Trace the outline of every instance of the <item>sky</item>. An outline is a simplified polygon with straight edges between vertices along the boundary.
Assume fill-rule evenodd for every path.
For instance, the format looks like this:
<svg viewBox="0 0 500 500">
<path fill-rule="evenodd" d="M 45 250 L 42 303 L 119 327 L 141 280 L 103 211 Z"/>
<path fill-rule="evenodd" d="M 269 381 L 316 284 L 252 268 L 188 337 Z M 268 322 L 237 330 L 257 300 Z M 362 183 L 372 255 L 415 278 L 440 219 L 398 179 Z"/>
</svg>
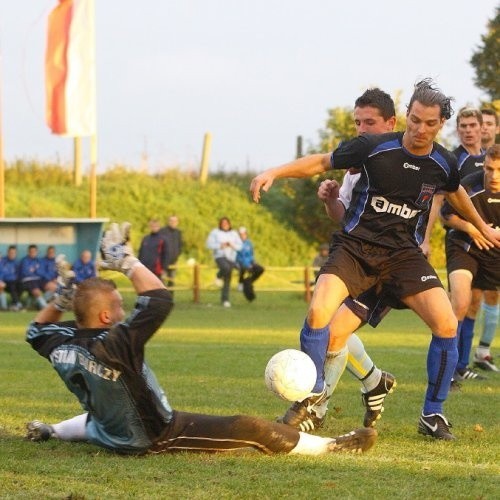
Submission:
<svg viewBox="0 0 500 500">
<path fill-rule="evenodd" d="M 367 87 L 378 86 L 392 94 L 402 90 L 402 104 L 407 104 L 415 82 L 430 75 L 447 95 L 455 97 L 455 109 L 488 99 L 473 83 L 474 72 L 469 62 L 500 2 L 496 0 L 362 0 L 341 2 L 324 0 L 95 0 L 96 21 L 98 172 L 120 163 L 134 169 L 146 166 L 152 172 L 176 167 L 187 170 L 199 169 L 205 132 L 212 135 L 210 171 L 259 171 L 294 159 L 297 136 L 302 136 L 305 148 L 319 143 L 319 130 L 325 127 L 328 108 L 349 107 Z M 59 161 L 70 164 L 73 157 L 73 140 L 52 134 L 45 123 L 44 61 L 48 15 L 58 0 L 0 0 L 0 118 L 2 125 L 5 160 L 30 159 L 45 162 Z M 84 139 L 84 166 L 88 160 L 89 142 Z M 453 117 L 446 129 L 452 135 L 454 126 Z"/>
</svg>

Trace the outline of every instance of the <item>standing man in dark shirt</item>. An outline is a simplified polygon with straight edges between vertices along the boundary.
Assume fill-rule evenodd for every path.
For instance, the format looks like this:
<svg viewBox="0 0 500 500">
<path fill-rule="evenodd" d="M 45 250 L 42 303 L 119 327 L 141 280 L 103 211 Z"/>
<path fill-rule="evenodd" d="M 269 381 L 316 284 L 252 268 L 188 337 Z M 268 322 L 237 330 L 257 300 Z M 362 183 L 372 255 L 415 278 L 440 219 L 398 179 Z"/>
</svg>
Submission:
<svg viewBox="0 0 500 500">
<path fill-rule="evenodd" d="M 138 256 L 139 260 L 152 272 L 161 280 L 163 273 L 167 266 L 168 259 L 167 250 L 167 245 L 164 237 L 160 233 L 160 222 L 156 219 L 151 219 L 149 223 L 150 233 L 142 239 Z"/>
<path fill-rule="evenodd" d="M 84 441 L 123 454 L 155 454 L 178 451 L 191 452 L 214 452 L 252 448 L 266 454 L 282 453 L 312 455 L 343 451 L 364 451 L 374 445 L 377 434 L 374 429 L 360 429 L 336 438 L 321 437 L 303 433 L 289 426 L 244 415 L 218 416 L 189 413 L 172 409 L 165 393 L 145 361 L 145 345 L 165 321 L 173 306 L 172 297 L 161 281 L 136 258 L 127 244 L 130 225 L 113 224 L 104 236 L 101 248 L 102 267 L 124 273 L 130 280 L 137 294 L 135 309 L 126 321 L 122 298 L 112 281 L 93 277 L 73 288 L 73 272 L 67 270 L 64 260 L 58 259 L 60 286 L 55 301 L 39 312 L 27 330 L 27 340 L 37 352 L 48 360 L 69 389 L 77 397 L 85 413 L 52 425 L 35 420 L 27 423 L 27 438 L 33 441 L 44 441 L 53 438 L 69 441 Z M 75 320 L 61 322 L 63 312 L 73 308 Z"/>
<path fill-rule="evenodd" d="M 428 325 L 432 332 L 427 361 L 428 383 L 424 404 L 418 427 L 420 433 L 438 439 L 452 440 L 451 425 L 443 414 L 443 404 L 447 397 L 458 356 L 456 336 L 457 321 L 446 293 L 436 273 L 419 248 L 418 239 L 425 224 L 434 192 L 442 191 L 453 206 L 482 233 L 490 246 L 500 246 L 500 234 L 482 220 L 459 181 L 456 157 L 433 140 L 452 113 L 451 99 L 434 86 L 432 80 L 426 79 L 417 83 L 408 107 L 405 133 L 391 133 L 374 136 L 361 136 L 343 143 L 331 154 L 314 154 L 266 171 L 253 179 L 250 188 L 254 201 L 259 202 L 261 189 L 267 192 L 275 179 L 290 177 L 305 177 L 323 173 L 332 168 L 347 169 L 353 167 L 361 170 L 361 176 L 353 191 L 353 198 L 344 218 L 342 231 L 333 234 L 329 261 L 322 269 L 316 285 L 305 322 L 300 335 L 301 347 L 316 363 L 317 381 L 309 398 L 321 398 L 325 391 L 323 369 L 329 340 L 337 352 L 346 345 L 347 337 L 339 337 L 328 329 L 332 317 L 347 296 L 356 297 L 376 284 L 389 301 L 402 302 L 411 309 Z"/>
<path fill-rule="evenodd" d="M 168 219 L 168 224 L 164 227 L 160 229 L 160 233 L 165 239 L 167 251 L 167 266 L 165 270 L 167 277 L 167 287 L 171 287 L 175 285 L 176 269 L 170 267 L 175 265 L 182 251 L 183 243 L 181 230 L 178 229 L 179 220 L 177 215 L 171 215 Z"/>
</svg>

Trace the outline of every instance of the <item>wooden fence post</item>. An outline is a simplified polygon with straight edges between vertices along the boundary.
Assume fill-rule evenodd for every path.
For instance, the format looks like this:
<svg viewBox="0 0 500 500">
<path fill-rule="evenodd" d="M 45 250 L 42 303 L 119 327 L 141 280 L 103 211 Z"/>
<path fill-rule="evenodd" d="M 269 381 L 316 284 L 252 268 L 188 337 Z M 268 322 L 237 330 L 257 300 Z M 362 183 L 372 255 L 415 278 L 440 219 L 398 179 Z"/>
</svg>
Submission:
<svg viewBox="0 0 500 500">
<path fill-rule="evenodd" d="M 199 264 L 196 263 L 193 267 L 193 302 L 195 303 L 199 303 L 200 299 L 200 268 Z"/>
<path fill-rule="evenodd" d="M 311 300 L 311 296 L 312 296 L 311 292 L 310 279 L 310 267 L 306 266 L 304 270 L 304 275 L 305 295 L 305 301 L 309 303 Z"/>
</svg>

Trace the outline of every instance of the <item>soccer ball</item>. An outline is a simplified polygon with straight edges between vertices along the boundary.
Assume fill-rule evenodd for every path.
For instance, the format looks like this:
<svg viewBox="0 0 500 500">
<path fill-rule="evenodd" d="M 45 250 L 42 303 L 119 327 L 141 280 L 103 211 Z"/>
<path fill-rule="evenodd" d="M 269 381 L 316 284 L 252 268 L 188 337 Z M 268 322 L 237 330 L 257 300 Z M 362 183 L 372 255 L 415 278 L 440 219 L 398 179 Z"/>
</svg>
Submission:
<svg viewBox="0 0 500 500">
<path fill-rule="evenodd" d="M 287 349 L 277 353 L 271 357 L 267 364 L 265 371 L 265 382 L 268 389 L 281 398 L 288 401 L 299 401 L 307 397 L 311 392 L 316 382 L 317 374 L 315 365 L 311 358 L 304 352 L 294 349 Z"/>
</svg>

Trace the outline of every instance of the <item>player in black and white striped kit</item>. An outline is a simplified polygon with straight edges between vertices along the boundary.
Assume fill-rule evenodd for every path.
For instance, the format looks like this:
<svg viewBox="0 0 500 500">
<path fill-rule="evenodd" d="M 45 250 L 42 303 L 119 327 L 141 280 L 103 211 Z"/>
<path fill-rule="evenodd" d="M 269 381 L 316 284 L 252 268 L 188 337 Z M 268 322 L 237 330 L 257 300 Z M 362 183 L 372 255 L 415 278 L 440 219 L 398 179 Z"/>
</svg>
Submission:
<svg viewBox="0 0 500 500">
<path fill-rule="evenodd" d="M 126 320 L 121 296 L 113 282 L 100 278 L 91 278 L 73 287 L 74 274 L 66 269 L 64 260 L 58 258 L 59 286 L 55 301 L 38 313 L 27 332 L 27 340 L 40 355 L 48 359 L 68 388 L 79 399 L 85 413 L 64 421 L 50 425 L 35 420 L 27 424 L 27 437 L 34 441 L 44 441 L 51 438 L 73 441 L 86 441 L 115 452 L 129 454 L 160 453 L 178 451 L 227 451 L 250 447 L 266 454 L 281 453 L 315 455 L 343 451 L 365 451 L 374 445 L 377 433 L 372 429 L 360 429 L 335 438 L 312 436 L 285 425 L 258 418 L 242 415 L 224 417 L 189 413 L 175 410 L 170 407 L 165 393 L 144 360 L 145 344 L 161 326 L 173 307 L 172 296 L 160 279 L 135 258 L 127 243 L 129 227 L 113 224 L 103 239 L 101 267 L 122 272 L 128 276 L 137 293 L 135 309 Z M 60 322 L 63 311 L 70 309 L 74 311 L 75 321 Z"/>
<path fill-rule="evenodd" d="M 453 440 L 449 422 L 443 414 L 443 403 L 446 399 L 457 358 L 456 330 L 457 324 L 450 302 L 437 275 L 418 247 L 434 192 L 443 191 L 446 197 L 484 236 L 492 246 L 500 246 L 500 235 L 482 220 L 459 182 L 456 158 L 447 150 L 433 141 L 446 120 L 451 116 L 450 100 L 428 79 L 417 83 L 408 107 L 406 132 L 374 136 L 361 136 L 342 144 L 330 155 L 316 154 L 267 170 L 253 179 L 250 188 L 254 201 L 259 202 L 261 189 L 267 192 L 275 179 L 290 177 L 306 177 L 326 172 L 330 168 L 359 168 L 361 176 L 354 189 L 353 198 L 343 222 L 343 230 L 333 235 L 329 261 L 322 267 L 300 336 L 301 347 L 316 363 L 317 381 L 311 395 L 319 396 L 325 389 L 323 371 L 328 343 L 339 352 L 346 344 L 347 337 L 340 337 L 329 329 L 330 320 L 347 296 L 355 297 L 376 285 L 389 301 L 402 302 L 417 313 L 433 332 L 427 359 L 428 385 L 418 428 L 420 433 L 438 439 Z"/>
</svg>

